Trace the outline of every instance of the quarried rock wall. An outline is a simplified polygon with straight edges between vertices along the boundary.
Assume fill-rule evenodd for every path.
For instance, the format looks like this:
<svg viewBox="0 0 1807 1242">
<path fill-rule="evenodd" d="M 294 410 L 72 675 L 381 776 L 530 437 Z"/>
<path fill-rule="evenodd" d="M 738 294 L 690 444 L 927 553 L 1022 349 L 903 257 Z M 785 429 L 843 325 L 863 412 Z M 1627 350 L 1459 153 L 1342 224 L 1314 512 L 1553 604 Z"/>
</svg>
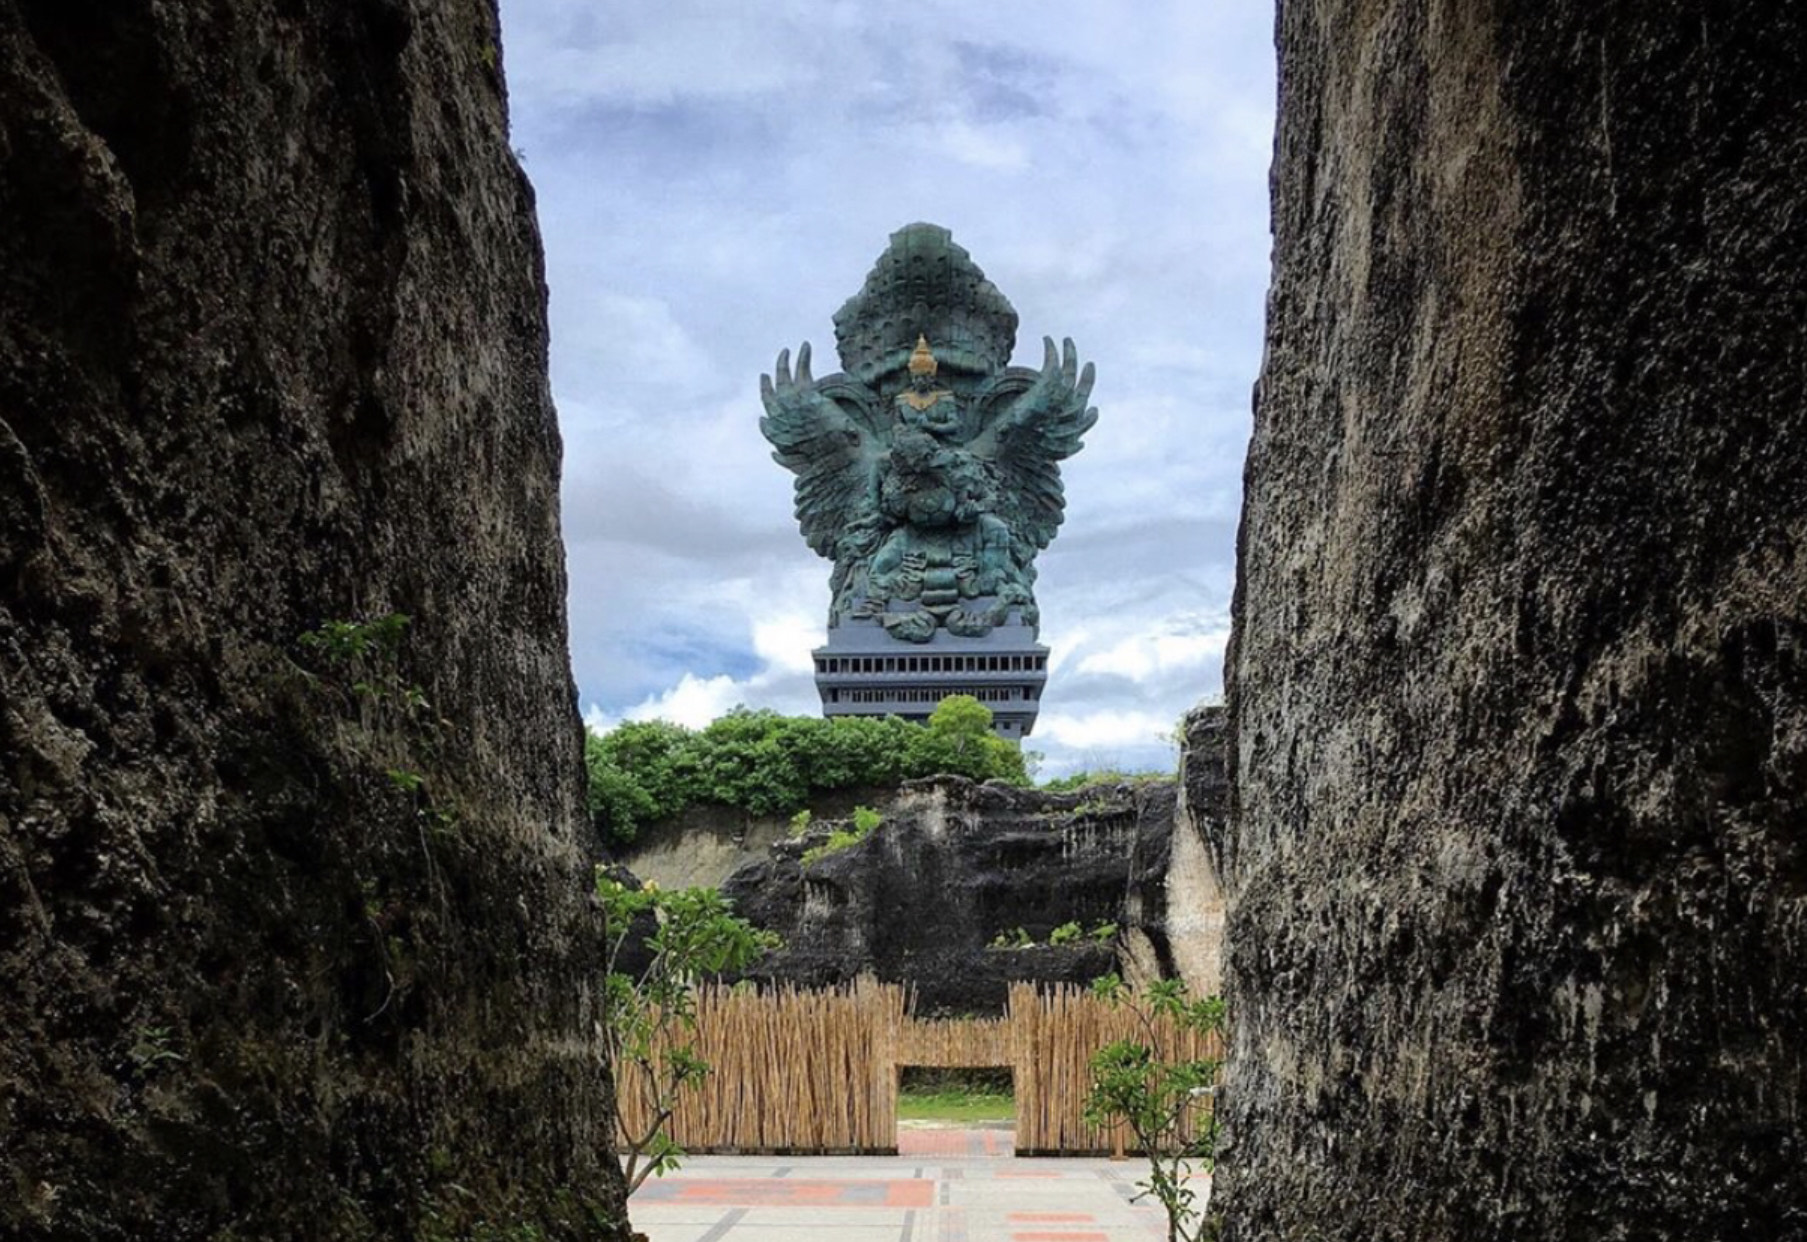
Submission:
<svg viewBox="0 0 1807 1242">
<path fill-rule="evenodd" d="M 1170 782 L 1097 786 L 1070 793 L 1049 793 L 947 776 L 907 782 L 889 803 L 883 822 L 859 843 L 804 863 L 802 854 L 827 840 L 826 830 L 774 846 L 769 858 L 741 866 L 721 887 L 739 914 L 782 937 L 784 946 L 748 973 L 752 978 L 814 987 L 846 982 L 863 973 L 914 986 L 920 1015 L 1001 1013 L 1012 980 L 1085 985 L 1106 972 L 1125 968 L 1151 978 L 1174 973 L 1166 925 L 1165 878 L 1174 826 L 1175 786 Z M 1051 944 L 1054 931 L 1071 922 L 1088 934 L 1110 924 L 1105 936 Z M 1034 944 L 1024 947 L 991 947 L 1019 929 Z"/>
<path fill-rule="evenodd" d="M 1158 977 L 1176 976 L 1185 981 L 1194 996 L 1219 995 L 1223 989 L 1222 955 L 1225 918 L 1225 901 L 1216 851 L 1222 842 L 1229 799 L 1225 745 L 1225 714 L 1221 705 L 1197 706 L 1182 718 L 1179 784 L 1169 849 L 1157 876 L 1158 891 L 1149 891 L 1140 906 L 1159 911 L 1167 962 Z M 1138 903 L 1133 892 L 1125 958 L 1139 945 Z"/>
<path fill-rule="evenodd" d="M 531 192 L 509 149 L 496 17 L 489 0 L 235 0 L 229 4 L 0 0 L 0 1236 L 35 1239 L 613 1237 L 623 1207 L 608 1084 L 589 1042 L 598 945 L 590 911 L 580 743 L 566 648 L 557 491 L 560 446 L 546 379 L 544 296 Z M 413 620 L 357 655 L 376 630 L 341 629 L 337 647 L 304 645 L 302 634 L 397 613 Z"/>
<path fill-rule="evenodd" d="M 1279 11 L 1280 101 L 1273 188 L 1275 266 L 1247 480 L 1228 690 L 1234 805 L 1226 844 L 1232 1063 L 1219 1194 L 1233 1239 L 1803 1238 L 1807 1229 L 1807 627 L 1807 262 L 1807 13 L 1793 7 L 1298 0 Z"/>
</svg>

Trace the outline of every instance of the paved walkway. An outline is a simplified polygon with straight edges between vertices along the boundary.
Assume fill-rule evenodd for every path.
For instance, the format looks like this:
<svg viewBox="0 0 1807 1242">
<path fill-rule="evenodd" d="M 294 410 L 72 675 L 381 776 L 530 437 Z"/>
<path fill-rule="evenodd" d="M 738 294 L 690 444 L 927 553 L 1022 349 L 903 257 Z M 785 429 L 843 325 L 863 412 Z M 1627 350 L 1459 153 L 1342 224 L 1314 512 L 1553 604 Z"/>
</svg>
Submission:
<svg viewBox="0 0 1807 1242">
<path fill-rule="evenodd" d="M 1165 1237 L 1165 1219 L 1158 1207 L 1128 1201 L 1143 1170 L 1142 1162 L 1084 1158 L 1010 1158 L 1008 1131 L 903 1131 L 898 1157 L 690 1156 L 677 1172 L 648 1182 L 629 1202 L 632 1224 L 655 1242 L 1134 1242 Z"/>
</svg>

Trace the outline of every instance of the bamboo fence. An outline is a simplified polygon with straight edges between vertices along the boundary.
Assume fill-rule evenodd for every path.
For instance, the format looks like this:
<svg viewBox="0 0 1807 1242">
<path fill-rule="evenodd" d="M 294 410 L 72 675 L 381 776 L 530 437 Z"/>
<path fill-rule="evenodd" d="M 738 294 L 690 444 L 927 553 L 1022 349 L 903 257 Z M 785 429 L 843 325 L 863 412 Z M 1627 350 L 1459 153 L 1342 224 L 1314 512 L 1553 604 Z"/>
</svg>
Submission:
<svg viewBox="0 0 1807 1242">
<path fill-rule="evenodd" d="M 988 1019 L 916 1020 L 906 989 L 864 977 L 852 984 L 826 990 L 700 988 L 696 1000 L 695 1052 L 713 1068 L 699 1088 L 684 1092 L 669 1127 L 672 1139 L 692 1152 L 895 1153 L 898 1076 L 904 1066 L 1010 1068 L 1016 1106 L 1015 1150 L 1023 1154 L 1091 1154 L 1124 1149 L 1120 1138 L 1085 1125 L 1082 1107 L 1091 1086 L 1090 1057 L 1117 1038 L 1146 1038 L 1134 1015 L 1073 987 L 1041 989 L 1030 983 L 1012 983 L 1006 1015 Z M 1157 1053 L 1164 1060 L 1223 1057 L 1218 1037 L 1185 1032 L 1157 1023 Z M 618 1091 L 624 1133 L 639 1133 L 647 1122 L 650 1106 L 635 1070 L 621 1073 Z"/>
</svg>

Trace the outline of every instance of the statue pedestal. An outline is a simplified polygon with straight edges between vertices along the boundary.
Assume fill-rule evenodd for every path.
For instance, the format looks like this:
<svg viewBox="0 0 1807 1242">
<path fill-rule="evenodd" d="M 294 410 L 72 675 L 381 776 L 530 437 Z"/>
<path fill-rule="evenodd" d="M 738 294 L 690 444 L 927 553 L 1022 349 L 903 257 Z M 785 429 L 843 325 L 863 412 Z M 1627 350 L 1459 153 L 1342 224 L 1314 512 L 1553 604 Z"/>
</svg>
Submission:
<svg viewBox="0 0 1807 1242">
<path fill-rule="evenodd" d="M 929 642 L 915 643 L 892 638 L 878 622 L 847 620 L 830 627 L 826 645 L 814 649 L 815 677 L 825 716 L 897 716 L 917 722 L 925 721 L 942 699 L 953 694 L 970 694 L 993 711 L 993 732 L 1007 740 L 1018 741 L 1032 732 L 1047 674 L 1048 647 L 1037 642 L 1034 628 L 1020 624 L 1000 625 L 981 638 L 963 638 L 938 630 Z"/>
</svg>

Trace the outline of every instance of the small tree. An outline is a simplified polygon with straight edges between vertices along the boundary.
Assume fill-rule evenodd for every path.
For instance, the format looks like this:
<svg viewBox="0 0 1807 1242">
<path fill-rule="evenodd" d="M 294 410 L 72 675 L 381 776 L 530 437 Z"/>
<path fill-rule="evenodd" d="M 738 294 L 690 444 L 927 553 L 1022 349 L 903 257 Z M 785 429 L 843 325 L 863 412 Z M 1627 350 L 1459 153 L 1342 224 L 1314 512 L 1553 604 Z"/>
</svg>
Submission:
<svg viewBox="0 0 1807 1242">
<path fill-rule="evenodd" d="M 956 774 L 975 780 L 1000 779 L 1019 785 L 1027 783 L 1020 748 L 991 733 L 992 714 L 989 708 L 970 695 L 949 695 L 939 702 L 922 729 L 916 730 L 907 743 L 906 769 L 910 775 Z"/>
<path fill-rule="evenodd" d="M 618 1091 L 638 1090 L 645 1105 L 646 1123 L 639 1133 L 622 1133 L 628 1156 L 624 1171 L 630 1195 L 650 1176 L 673 1169 L 684 1152 L 669 1135 L 668 1126 L 682 1092 L 697 1086 L 711 1070 L 685 1035 L 695 1030 L 695 986 L 705 976 L 743 969 L 776 943 L 776 938 L 735 916 L 718 891 L 702 888 L 662 891 L 653 886 L 634 890 L 598 870 L 595 884 L 606 922 L 608 967 L 603 998 L 603 1037 Z M 635 948 L 644 950 L 646 962 L 635 974 L 618 968 Z"/>
<path fill-rule="evenodd" d="M 1116 1041 L 1099 1050 L 1090 1060 L 1094 1081 L 1083 1110 L 1088 1123 L 1099 1128 L 1125 1124 L 1150 1162 L 1150 1177 L 1139 1185 L 1142 1195 L 1152 1195 L 1167 1213 L 1169 1242 L 1196 1242 L 1206 1236 L 1207 1221 L 1202 1219 L 1188 1183 L 1195 1163 L 1209 1169 L 1214 1150 L 1216 1112 L 1208 1106 L 1220 1063 L 1210 1059 L 1160 1061 L 1158 1024 L 1164 1019 L 1179 1031 L 1204 1034 L 1221 1029 L 1225 1011 L 1222 998 L 1189 999 L 1183 981 L 1166 979 L 1136 994 L 1114 973 L 1094 981 L 1093 994 L 1133 1012 L 1140 1027 L 1140 1037 Z"/>
</svg>

